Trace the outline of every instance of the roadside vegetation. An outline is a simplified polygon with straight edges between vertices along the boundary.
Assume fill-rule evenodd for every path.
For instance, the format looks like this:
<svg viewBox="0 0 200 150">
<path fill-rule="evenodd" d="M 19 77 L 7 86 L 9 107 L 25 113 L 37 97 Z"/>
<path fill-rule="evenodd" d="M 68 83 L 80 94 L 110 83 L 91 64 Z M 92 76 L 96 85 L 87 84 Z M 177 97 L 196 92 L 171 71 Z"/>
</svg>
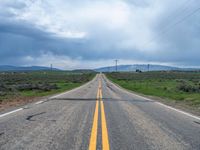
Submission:
<svg viewBox="0 0 200 150">
<path fill-rule="evenodd" d="M 37 72 L 0 72 L 0 105 L 3 103 L 10 101 L 15 101 L 16 99 L 31 98 L 39 97 L 44 96 L 50 95 L 66 91 L 72 89 L 81 85 L 91 80 L 95 75 L 95 73 L 72 72 L 56 71 L 39 71 Z"/>
<path fill-rule="evenodd" d="M 168 101 L 174 101 L 178 103 L 183 103 L 189 106 L 195 107 L 200 110 L 200 72 L 178 72 L 172 71 L 170 72 L 154 72 L 132 73 L 108 73 L 106 74 L 109 79 L 121 86 L 129 90 L 130 90 L 147 95 L 160 97 L 165 99 Z"/>
</svg>

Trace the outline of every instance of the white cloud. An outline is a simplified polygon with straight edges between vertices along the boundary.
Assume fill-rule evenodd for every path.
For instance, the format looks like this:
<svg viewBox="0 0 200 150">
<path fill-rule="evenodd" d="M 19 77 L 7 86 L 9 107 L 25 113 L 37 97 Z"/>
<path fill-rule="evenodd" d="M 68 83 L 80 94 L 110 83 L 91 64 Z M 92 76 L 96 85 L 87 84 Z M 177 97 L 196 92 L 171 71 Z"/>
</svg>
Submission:
<svg viewBox="0 0 200 150">
<path fill-rule="evenodd" d="M 152 38 L 152 34 L 151 27 L 152 20 L 156 18 L 156 14 L 159 13 L 159 9 L 155 9 L 154 3 L 146 7 L 138 7 L 125 2 L 121 0 L 119 1 L 95 1 L 93 2 L 89 1 L 84 3 L 80 1 L 80 4 L 74 3 L 66 3 L 62 0 L 56 1 L 51 1 L 47 2 L 38 0 L 33 3 L 27 3 L 27 8 L 17 14 L 17 19 L 24 20 L 30 23 L 43 30 L 56 34 L 54 35 L 69 38 L 88 38 L 87 35 L 91 38 L 100 38 L 96 36 L 102 36 L 103 33 L 105 37 L 106 36 L 104 32 L 121 36 L 121 44 L 118 45 L 124 48 L 136 48 L 144 51 L 144 43 Z"/>
</svg>

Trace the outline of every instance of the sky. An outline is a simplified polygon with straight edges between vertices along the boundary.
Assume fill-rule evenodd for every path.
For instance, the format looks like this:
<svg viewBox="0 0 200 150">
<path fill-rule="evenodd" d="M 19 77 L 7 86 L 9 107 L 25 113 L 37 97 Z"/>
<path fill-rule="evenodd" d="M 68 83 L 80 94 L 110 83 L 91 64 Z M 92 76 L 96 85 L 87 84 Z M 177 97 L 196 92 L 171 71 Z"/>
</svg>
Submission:
<svg viewBox="0 0 200 150">
<path fill-rule="evenodd" d="M 0 65 L 35 66 L 50 66 L 51 63 L 56 68 L 65 69 L 98 68 L 98 67 L 114 65 L 114 60 L 118 59 L 120 64 L 156 64 L 177 66 L 184 67 L 200 67 L 200 0 L 180 0 L 176 1 L 172 0 L 83 0 L 12 0 L 0 0 Z"/>
</svg>

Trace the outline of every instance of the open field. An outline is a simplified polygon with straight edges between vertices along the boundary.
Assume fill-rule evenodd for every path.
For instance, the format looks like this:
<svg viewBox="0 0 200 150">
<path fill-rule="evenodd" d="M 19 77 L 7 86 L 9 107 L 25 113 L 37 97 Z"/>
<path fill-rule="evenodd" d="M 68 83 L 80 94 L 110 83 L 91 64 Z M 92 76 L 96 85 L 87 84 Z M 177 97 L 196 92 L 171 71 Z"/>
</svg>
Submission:
<svg viewBox="0 0 200 150">
<path fill-rule="evenodd" d="M 147 95 L 160 97 L 165 99 L 167 101 L 173 101 L 176 103 L 181 103 L 188 106 L 194 107 L 198 109 L 200 108 L 200 72 L 146 72 L 142 73 L 108 73 L 107 76 L 109 79 L 123 87 L 130 90 Z"/>
<path fill-rule="evenodd" d="M 95 74 L 91 73 L 80 73 L 76 72 L 76 73 L 71 72 L 53 71 L 54 72 L 49 71 L 43 72 L 45 71 L 40 71 L 38 72 L 19 72 L 13 73 L 9 72 L 5 73 L 0 73 L 0 104 L 3 103 L 10 101 L 14 101 L 17 99 L 41 97 L 41 96 L 45 96 L 62 92 L 79 86 L 87 82 L 93 78 Z"/>
</svg>

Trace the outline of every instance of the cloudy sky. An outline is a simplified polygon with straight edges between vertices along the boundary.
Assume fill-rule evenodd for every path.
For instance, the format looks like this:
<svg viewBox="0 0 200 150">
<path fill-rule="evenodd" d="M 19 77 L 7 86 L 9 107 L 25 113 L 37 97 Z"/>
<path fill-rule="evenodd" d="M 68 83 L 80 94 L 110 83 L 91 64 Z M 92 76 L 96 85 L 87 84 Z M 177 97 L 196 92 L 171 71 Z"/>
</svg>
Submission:
<svg viewBox="0 0 200 150">
<path fill-rule="evenodd" d="M 50 0 L 0 0 L 0 65 L 19 65 L 24 66 L 35 65 L 48 66 L 52 63 L 56 67 L 64 69 L 87 68 L 94 68 L 102 66 L 113 65 L 115 59 L 119 59 L 119 64 L 147 63 L 160 64 L 178 66 L 200 66 L 200 0 L 180 0 L 176 1 L 172 0 Z"/>
</svg>

